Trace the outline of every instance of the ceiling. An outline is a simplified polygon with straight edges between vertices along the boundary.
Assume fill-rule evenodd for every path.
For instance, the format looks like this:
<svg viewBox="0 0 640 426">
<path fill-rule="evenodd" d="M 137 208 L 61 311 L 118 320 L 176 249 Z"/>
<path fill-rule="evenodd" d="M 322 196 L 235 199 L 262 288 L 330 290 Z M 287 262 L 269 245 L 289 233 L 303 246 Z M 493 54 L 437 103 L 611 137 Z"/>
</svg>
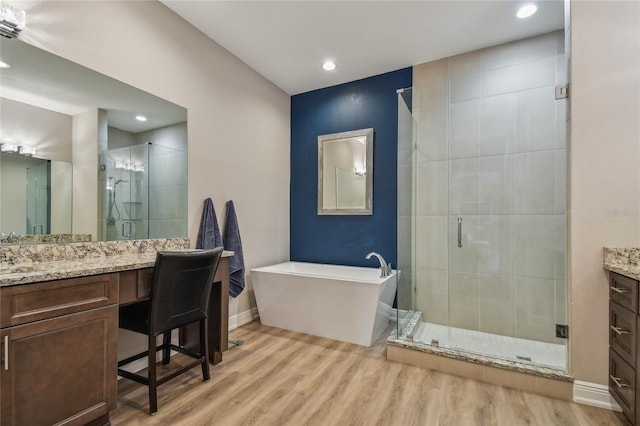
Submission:
<svg viewBox="0 0 640 426">
<path fill-rule="evenodd" d="M 514 14 L 522 4 L 532 1 L 509 0 L 489 1 L 482 0 L 466 1 L 454 0 L 434 1 L 218 1 L 160 0 L 165 5 L 287 93 L 292 95 L 359 79 L 426 62 L 563 28 L 564 24 L 564 0 L 534 1 L 539 8 L 536 14 L 526 19 L 517 19 Z M 321 66 L 326 59 L 334 60 L 338 68 L 331 72 L 324 71 Z"/>
</svg>

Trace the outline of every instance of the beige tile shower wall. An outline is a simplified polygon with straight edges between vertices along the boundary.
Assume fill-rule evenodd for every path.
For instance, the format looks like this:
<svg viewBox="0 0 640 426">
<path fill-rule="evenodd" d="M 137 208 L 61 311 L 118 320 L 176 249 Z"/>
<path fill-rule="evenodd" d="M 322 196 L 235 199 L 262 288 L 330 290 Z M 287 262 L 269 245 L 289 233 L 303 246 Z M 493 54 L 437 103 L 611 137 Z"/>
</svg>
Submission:
<svg viewBox="0 0 640 426">
<path fill-rule="evenodd" d="M 566 83 L 563 31 L 559 31 L 420 65 L 414 68 L 415 113 L 418 121 L 418 157 L 416 191 L 416 225 L 417 299 L 426 321 L 488 332 L 551 342 L 555 341 L 554 323 L 566 323 L 565 239 L 566 183 L 566 100 L 555 101 L 555 84 Z M 458 216 L 463 218 L 462 249 L 457 244 Z"/>
<path fill-rule="evenodd" d="M 195 244 L 204 198 L 213 197 L 219 218 L 223 222 L 224 202 L 233 198 L 238 213 L 247 269 L 275 263 L 289 259 L 289 140 L 290 101 L 289 96 L 157 1 L 104 2 L 26 1 L 16 3 L 27 12 L 28 24 L 21 36 L 23 41 L 37 46 L 187 108 L 188 112 L 188 235 Z M 250 284 L 246 292 L 231 301 L 230 316 L 246 311 L 255 305 Z"/>
<path fill-rule="evenodd" d="M 640 81 L 640 3 L 621 1 L 573 1 L 571 5 L 571 147 L 570 168 L 571 228 L 569 265 L 571 281 L 572 368 L 574 379 L 606 385 L 608 381 L 608 296 L 607 275 L 602 268 L 602 246 L 636 247 L 640 245 Z"/>
</svg>

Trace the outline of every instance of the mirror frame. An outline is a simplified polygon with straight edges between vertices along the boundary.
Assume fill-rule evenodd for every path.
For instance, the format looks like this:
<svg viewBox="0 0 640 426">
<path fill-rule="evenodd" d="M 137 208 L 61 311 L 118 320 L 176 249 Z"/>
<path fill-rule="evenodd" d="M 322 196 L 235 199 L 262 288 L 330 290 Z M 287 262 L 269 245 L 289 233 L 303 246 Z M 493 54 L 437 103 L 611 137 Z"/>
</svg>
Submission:
<svg viewBox="0 0 640 426">
<path fill-rule="evenodd" d="M 318 215 L 373 215 L 373 136 L 374 132 L 373 128 L 362 129 L 318 136 L 318 179 L 317 212 Z M 324 142 L 360 137 L 365 137 L 366 160 L 365 175 L 365 206 L 361 209 L 332 209 L 324 208 L 323 203 L 323 180 L 324 172 L 323 168 L 324 154 Z"/>
</svg>

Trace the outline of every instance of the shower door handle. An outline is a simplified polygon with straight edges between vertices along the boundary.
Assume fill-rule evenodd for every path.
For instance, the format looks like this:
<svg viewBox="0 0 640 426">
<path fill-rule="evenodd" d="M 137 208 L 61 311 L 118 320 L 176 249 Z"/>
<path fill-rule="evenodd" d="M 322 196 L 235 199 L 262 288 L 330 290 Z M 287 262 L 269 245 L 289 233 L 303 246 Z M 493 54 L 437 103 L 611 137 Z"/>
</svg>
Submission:
<svg viewBox="0 0 640 426">
<path fill-rule="evenodd" d="M 129 238 L 131 237 L 132 227 L 132 223 L 129 221 L 124 221 L 122 224 L 122 236 L 125 238 Z M 125 233 L 125 225 L 129 224 L 128 229 L 128 233 Z"/>
<path fill-rule="evenodd" d="M 458 247 L 461 248 L 462 246 L 462 218 L 460 217 L 458 217 Z"/>
</svg>

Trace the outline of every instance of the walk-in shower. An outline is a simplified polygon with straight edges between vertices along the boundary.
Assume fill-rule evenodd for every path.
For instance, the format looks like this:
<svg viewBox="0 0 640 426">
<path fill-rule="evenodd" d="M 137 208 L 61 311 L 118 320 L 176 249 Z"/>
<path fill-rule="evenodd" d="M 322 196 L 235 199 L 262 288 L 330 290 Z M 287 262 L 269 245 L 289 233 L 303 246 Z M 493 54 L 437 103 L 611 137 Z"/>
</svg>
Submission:
<svg viewBox="0 0 640 426">
<path fill-rule="evenodd" d="M 567 173 L 567 100 L 556 94 L 556 88 L 567 84 L 564 32 L 559 31 L 420 65 L 414 68 L 413 88 L 398 91 L 398 264 L 402 272 L 398 292 L 399 336 L 419 345 L 430 345 L 563 370 L 567 369 L 566 338 L 560 337 L 567 327 L 566 247 Z"/>
</svg>

